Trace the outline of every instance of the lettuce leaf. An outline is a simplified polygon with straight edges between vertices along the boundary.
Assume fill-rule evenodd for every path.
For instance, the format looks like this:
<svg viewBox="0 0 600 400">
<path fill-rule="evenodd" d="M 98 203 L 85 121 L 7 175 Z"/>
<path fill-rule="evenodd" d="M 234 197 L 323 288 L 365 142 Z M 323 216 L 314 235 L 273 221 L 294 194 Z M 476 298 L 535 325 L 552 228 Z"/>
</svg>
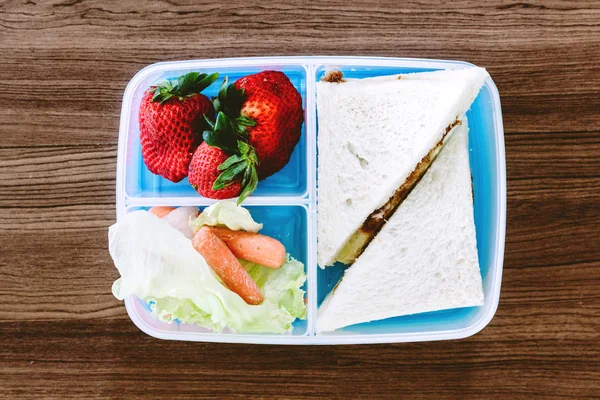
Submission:
<svg viewBox="0 0 600 400">
<path fill-rule="evenodd" d="M 255 233 L 262 229 L 263 225 L 254 221 L 251 216 L 248 210 L 231 201 L 220 201 L 208 207 L 196 218 L 190 220 L 190 225 L 195 232 L 199 230 L 203 225 L 216 226 L 225 226 L 232 230 L 242 230 Z"/>
<path fill-rule="evenodd" d="M 163 298 L 148 297 L 146 301 L 150 303 L 152 312 L 161 320 L 170 323 L 176 319 L 186 323 L 193 323 L 215 331 L 221 331 L 225 325 L 232 331 L 247 332 L 262 332 L 283 333 L 292 329 L 292 324 L 296 318 L 306 319 L 306 307 L 304 303 L 304 291 L 300 289 L 306 280 L 303 264 L 288 256 L 288 260 L 281 268 L 275 269 L 264 267 L 257 264 L 244 265 L 246 269 L 255 281 L 259 282 L 258 287 L 264 295 L 264 302 L 257 306 L 247 306 L 261 309 L 262 318 L 257 316 L 239 325 L 235 321 L 215 323 L 207 312 L 189 299 L 180 299 L 171 297 Z"/>
<path fill-rule="evenodd" d="M 202 257 L 193 247 L 190 241 L 169 224 L 145 211 L 136 211 L 126 215 L 120 222 L 109 228 L 109 251 L 122 277 L 113 285 L 113 294 L 120 300 L 130 295 L 135 295 L 150 304 L 152 312 L 163 321 L 172 322 L 176 319 L 186 323 L 194 323 L 215 331 L 229 330 L 233 332 L 258 332 L 283 333 L 291 330 L 293 321 L 297 318 L 306 319 L 306 309 L 302 287 L 306 279 L 303 264 L 289 256 L 281 268 L 273 269 L 242 261 L 244 266 L 255 281 L 264 295 L 264 302 L 255 306 L 247 305 L 243 299 L 223 285 Z"/>
</svg>

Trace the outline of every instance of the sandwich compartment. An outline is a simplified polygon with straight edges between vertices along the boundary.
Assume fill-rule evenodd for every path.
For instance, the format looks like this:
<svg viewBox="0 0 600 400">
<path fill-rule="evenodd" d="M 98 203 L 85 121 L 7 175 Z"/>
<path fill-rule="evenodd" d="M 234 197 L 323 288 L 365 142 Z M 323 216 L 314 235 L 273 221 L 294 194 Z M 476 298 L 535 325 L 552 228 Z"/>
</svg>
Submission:
<svg viewBox="0 0 600 400">
<path fill-rule="evenodd" d="M 361 57 L 266 57 L 255 58 L 213 59 L 158 63 L 142 69 L 130 82 L 125 91 L 121 114 L 117 168 L 116 206 L 118 219 L 129 212 L 157 205 L 181 206 L 192 205 L 204 208 L 216 201 L 199 196 L 186 180 L 175 183 L 150 173 L 145 166 L 141 155 L 137 112 L 144 90 L 158 80 L 175 77 L 191 71 L 211 73 L 217 72 L 233 81 L 243 76 L 268 69 L 284 71 L 301 94 L 305 113 L 302 135 L 290 161 L 283 170 L 259 183 L 258 188 L 243 204 L 257 221 L 264 224 L 263 233 L 281 240 L 291 255 L 304 263 L 307 275 L 306 285 L 307 320 L 296 320 L 289 334 L 270 334 L 214 333 L 195 325 L 177 323 L 167 324 L 156 319 L 150 312 L 148 305 L 133 296 L 124 300 L 130 318 L 141 330 L 154 337 L 176 340 L 277 344 L 335 344 L 405 342 L 462 338 L 469 336 L 484 328 L 494 315 L 499 299 L 505 236 L 506 178 L 502 119 L 498 92 L 492 80 L 488 79 L 468 112 L 470 160 L 473 181 L 476 234 L 485 298 L 485 306 L 456 309 L 399 317 L 351 326 L 334 332 L 316 333 L 317 307 L 342 276 L 345 267 L 338 265 L 321 270 L 316 264 L 317 162 L 316 148 L 318 131 L 315 84 L 330 68 L 340 69 L 347 78 L 360 78 L 403 73 L 463 68 L 472 64 L 455 61 Z M 202 93 L 210 97 L 216 94 L 221 83 L 221 78 Z"/>
</svg>

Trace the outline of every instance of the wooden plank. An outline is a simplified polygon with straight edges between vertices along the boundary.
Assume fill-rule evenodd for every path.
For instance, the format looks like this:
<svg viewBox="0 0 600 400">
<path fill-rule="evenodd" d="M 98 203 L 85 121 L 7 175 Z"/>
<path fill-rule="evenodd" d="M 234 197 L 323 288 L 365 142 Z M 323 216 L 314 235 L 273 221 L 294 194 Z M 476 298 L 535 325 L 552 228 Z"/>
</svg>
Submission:
<svg viewBox="0 0 600 400">
<path fill-rule="evenodd" d="M 115 204 L 116 154 L 118 146 L 112 144 L 93 146 L 54 146 L 34 147 L 0 148 L 0 207 L 16 208 L 21 207 L 44 207 L 80 204 Z"/>
<path fill-rule="evenodd" d="M 111 261 L 108 251 L 108 226 L 115 222 L 114 205 L 93 205 L 59 206 L 43 208 L 0 208 L 0 216 L 4 222 L 0 231 L 0 242 L 4 244 L 0 261 L 0 280 L 2 284 L 0 291 L 0 302 L 4 303 L 0 313 L 0 321 L 29 320 L 86 319 L 97 317 L 124 317 L 125 311 L 121 304 L 111 295 L 110 285 L 119 276 Z"/>
<path fill-rule="evenodd" d="M 600 176 L 598 165 L 600 150 L 600 131 L 586 132 L 568 132 L 544 133 L 510 133 L 505 136 L 505 143 L 507 176 L 510 181 L 537 178 L 592 178 Z"/>
<path fill-rule="evenodd" d="M 595 398 L 598 387 L 600 366 L 597 347 L 592 340 L 547 337 L 539 338 L 494 335 L 492 327 L 471 340 L 379 346 L 255 346 L 158 341 L 141 335 L 130 324 L 122 321 L 94 319 L 74 322 L 28 322 L 16 323 L 5 328 L 5 340 L 0 352 L 9 373 L 5 375 L 3 396 L 66 398 L 192 398 L 248 398 L 281 397 L 294 399 L 315 398 L 395 398 L 400 392 L 404 398 L 437 399 L 442 392 L 448 398 L 480 399 L 483 392 L 488 399 L 516 399 L 564 397 L 583 399 Z M 515 325 L 513 330 L 524 330 L 523 326 Z M 161 358 L 157 369 L 157 357 Z"/>
</svg>

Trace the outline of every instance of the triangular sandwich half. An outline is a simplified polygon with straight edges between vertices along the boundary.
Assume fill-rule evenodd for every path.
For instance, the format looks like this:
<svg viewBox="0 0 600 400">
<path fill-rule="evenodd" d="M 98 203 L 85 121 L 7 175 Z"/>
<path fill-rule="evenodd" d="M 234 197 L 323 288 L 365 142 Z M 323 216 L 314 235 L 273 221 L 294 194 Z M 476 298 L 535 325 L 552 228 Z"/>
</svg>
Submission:
<svg viewBox="0 0 600 400">
<path fill-rule="evenodd" d="M 333 330 L 350 325 L 397 316 L 461 307 L 482 305 L 484 300 L 476 243 L 472 192 L 466 120 L 462 123 L 448 140 L 429 169 L 363 253 L 345 273 L 342 279 L 324 301 L 318 311 L 317 330 L 321 332 Z"/>
<path fill-rule="evenodd" d="M 454 127 L 461 123 L 460 117 L 468 110 L 488 75 L 484 68 L 471 67 L 466 69 L 407 74 L 361 79 L 343 79 L 340 73 L 329 75 L 330 81 L 317 82 L 318 137 L 318 264 L 322 267 L 332 265 L 337 261 L 352 263 L 362 252 L 430 165 Z"/>
</svg>

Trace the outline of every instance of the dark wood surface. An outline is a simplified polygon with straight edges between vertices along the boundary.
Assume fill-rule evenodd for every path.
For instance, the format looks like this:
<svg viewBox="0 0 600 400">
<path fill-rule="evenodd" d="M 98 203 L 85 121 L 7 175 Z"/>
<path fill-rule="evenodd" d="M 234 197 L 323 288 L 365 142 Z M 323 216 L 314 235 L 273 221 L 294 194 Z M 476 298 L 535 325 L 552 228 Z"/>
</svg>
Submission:
<svg viewBox="0 0 600 400">
<path fill-rule="evenodd" d="M 81 398 L 368 398 L 465 399 L 600 398 L 600 3 L 591 1 L 409 2 L 263 2 L 234 1 L 227 5 L 177 1 L 0 1 L 0 342 L 0 399 Z M 190 343 L 159 341 L 142 334 L 129 320 L 122 304 L 112 297 L 109 287 L 117 275 L 107 252 L 107 228 L 115 220 L 114 193 L 118 125 L 121 100 L 127 82 L 141 68 L 156 61 L 258 55 L 367 55 L 459 59 L 487 67 L 500 90 L 504 116 L 508 182 L 508 214 L 505 261 L 501 299 L 497 314 L 485 331 L 460 341 L 385 345 L 299 347 Z"/>
</svg>

